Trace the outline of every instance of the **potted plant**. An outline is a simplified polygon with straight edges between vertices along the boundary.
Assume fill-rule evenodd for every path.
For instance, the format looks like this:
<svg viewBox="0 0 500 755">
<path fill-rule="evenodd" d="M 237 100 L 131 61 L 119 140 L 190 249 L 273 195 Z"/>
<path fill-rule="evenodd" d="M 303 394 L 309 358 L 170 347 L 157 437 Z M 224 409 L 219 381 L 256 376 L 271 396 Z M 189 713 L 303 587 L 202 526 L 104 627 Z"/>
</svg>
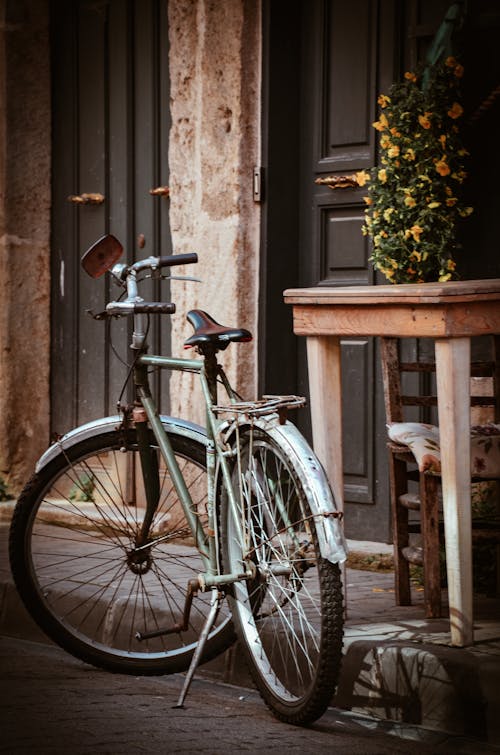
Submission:
<svg viewBox="0 0 500 755">
<path fill-rule="evenodd" d="M 458 124 L 463 114 L 459 86 L 464 68 L 453 56 L 421 74 L 406 72 L 402 82 L 393 85 L 388 95 L 381 94 L 378 99 L 380 117 L 373 125 L 380 135 L 380 166 L 356 174 L 359 183 L 368 187 L 363 233 L 372 239 L 372 265 L 394 283 L 416 283 L 430 281 L 446 281 L 456 276 L 454 254 L 457 247 L 457 223 L 472 213 L 472 208 L 464 205 L 461 196 L 461 189 L 467 174 L 464 167 L 467 152 L 463 145 Z"/>
</svg>

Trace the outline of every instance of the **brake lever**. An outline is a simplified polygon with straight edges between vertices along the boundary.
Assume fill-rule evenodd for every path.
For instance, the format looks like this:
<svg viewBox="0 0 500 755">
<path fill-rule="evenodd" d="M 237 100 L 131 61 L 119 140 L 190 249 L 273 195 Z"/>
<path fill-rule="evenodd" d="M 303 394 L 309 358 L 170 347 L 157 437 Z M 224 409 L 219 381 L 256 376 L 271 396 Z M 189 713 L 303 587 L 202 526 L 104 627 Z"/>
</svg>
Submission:
<svg viewBox="0 0 500 755">
<path fill-rule="evenodd" d="M 167 275 L 163 275 L 160 270 L 156 270 L 151 274 L 147 274 L 140 280 L 152 279 L 171 280 L 175 280 L 193 282 L 203 282 L 202 279 L 196 277 L 190 276 Z"/>
<path fill-rule="evenodd" d="M 106 310 L 102 311 L 103 312 L 94 313 L 93 310 L 87 309 L 84 312 L 95 320 L 102 320 L 106 319 L 111 316 Z"/>
</svg>

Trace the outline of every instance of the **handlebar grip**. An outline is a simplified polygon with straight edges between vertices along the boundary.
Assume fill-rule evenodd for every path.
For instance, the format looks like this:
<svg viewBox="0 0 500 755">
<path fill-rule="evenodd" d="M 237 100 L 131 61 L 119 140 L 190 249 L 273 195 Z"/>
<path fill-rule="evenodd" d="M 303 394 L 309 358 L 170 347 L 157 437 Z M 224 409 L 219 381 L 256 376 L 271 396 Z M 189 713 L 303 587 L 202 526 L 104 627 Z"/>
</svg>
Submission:
<svg viewBox="0 0 500 755">
<path fill-rule="evenodd" d="M 167 267 L 186 264 L 192 264 L 198 262 L 198 257 L 197 253 L 184 253 L 182 254 L 173 255 L 165 256 L 161 256 L 158 258 L 159 262 L 159 267 Z"/>
<path fill-rule="evenodd" d="M 175 303 L 156 302 L 143 302 L 134 304 L 134 314 L 174 314 L 176 310 L 176 306 Z"/>
</svg>

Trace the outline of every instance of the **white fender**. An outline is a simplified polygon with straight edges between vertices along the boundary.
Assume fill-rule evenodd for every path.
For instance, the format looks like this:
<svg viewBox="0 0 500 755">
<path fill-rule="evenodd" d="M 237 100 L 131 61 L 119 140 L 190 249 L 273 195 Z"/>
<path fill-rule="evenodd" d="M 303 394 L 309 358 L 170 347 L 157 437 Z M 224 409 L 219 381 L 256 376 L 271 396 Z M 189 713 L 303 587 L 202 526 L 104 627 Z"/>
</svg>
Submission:
<svg viewBox="0 0 500 755">
<path fill-rule="evenodd" d="M 306 440 L 297 428 L 290 422 L 280 423 L 276 413 L 252 419 L 253 427 L 264 431 L 283 449 L 291 460 L 305 492 L 316 522 L 316 529 L 321 555 L 332 563 L 343 563 L 347 557 L 347 545 L 340 516 L 334 516 L 339 513 L 325 472 L 320 462 Z M 232 436 L 234 424 L 229 421 L 220 428 L 223 436 Z M 249 426 L 249 420 L 241 417 L 237 420 L 240 425 Z"/>
<path fill-rule="evenodd" d="M 53 460 L 61 451 L 65 451 L 84 440 L 93 437 L 106 434 L 111 431 L 119 429 L 122 421 L 122 415 L 114 415 L 92 421 L 71 430 L 47 449 L 37 462 L 36 467 L 37 473 Z M 192 439 L 204 445 L 207 443 L 206 432 L 203 428 L 193 423 L 161 414 L 160 419 L 166 431 L 178 435 Z"/>
</svg>

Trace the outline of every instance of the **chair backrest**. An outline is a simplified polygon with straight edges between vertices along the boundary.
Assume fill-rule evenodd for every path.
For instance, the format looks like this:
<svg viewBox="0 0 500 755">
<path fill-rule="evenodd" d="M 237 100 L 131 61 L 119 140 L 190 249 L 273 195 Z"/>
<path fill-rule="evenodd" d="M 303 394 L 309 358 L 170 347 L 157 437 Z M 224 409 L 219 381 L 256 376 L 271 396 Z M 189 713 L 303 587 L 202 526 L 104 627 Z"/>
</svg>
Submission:
<svg viewBox="0 0 500 755">
<path fill-rule="evenodd" d="M 384 337 L 380 339 L 386 419 L 388 423 L 405 422 L 405 407 L 420 407 L 422 410 L 437 406 L 437 398 L 435 388 L 435 363 L 431 361 L 403 361 L 400 357 L 400 339 L 393 337 Z M 500 422 L 500 336 L 492 336 L 491 358 L 487 361 L 471 362 L 471 420 L 473 424 L 482 424 L 493 421 Z M 411 393 L 407 392 L 403 376 L 405 373 L 423 377 L 413 382 L 417 390 Z M 429 421 L 426 417 L 421 418 L 416 421 Z"/>
</svg>

